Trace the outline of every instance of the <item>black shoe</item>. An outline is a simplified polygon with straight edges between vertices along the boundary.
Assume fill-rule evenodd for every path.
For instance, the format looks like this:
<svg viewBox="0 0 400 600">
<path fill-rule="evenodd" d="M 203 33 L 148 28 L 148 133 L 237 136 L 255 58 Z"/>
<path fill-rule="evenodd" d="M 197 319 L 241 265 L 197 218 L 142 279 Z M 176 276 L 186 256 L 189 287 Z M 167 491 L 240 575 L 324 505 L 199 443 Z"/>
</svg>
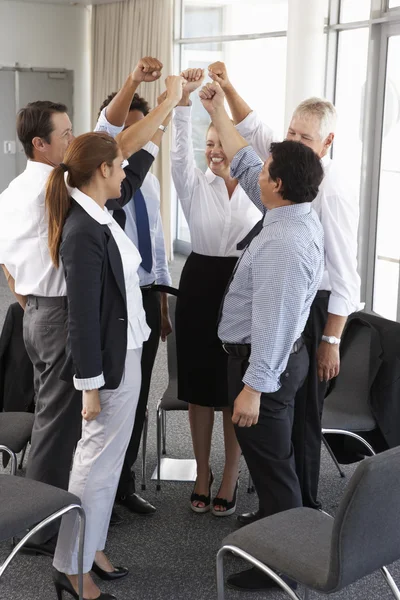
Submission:
<svg viewBox="0 0 400 600">
<path fill-rule="evenodd" d="M 57 541 L 57 536 L 53 536 L 51 539 L 41 544 L 36 544 L 29 541 L 21 548 L 20 552 L 24 554 L 35 555 L 42 555 L 47 556 L 53 558 L 55 552 Z"/>
<path fill-rule="evenodd" d="M 119 513 L 113 507 L 110 519 L 110 527 L 114 526 L 119 525 L 123 522 L 123 520 Z"/>
<path fill-rule="evenodd" d="M 94 562 L 92 566 L 92 571 L 99 577 L 103 580 L 111 580 L 120 579 L 124 577 L 129 574 L 129 569 L 125 567 L 114 567 L 114 571 L 110 572 L 105 571 Z"/>
<path fill-rule="evenodd" d="M 214 480 L 213 471 L 210 469 L 209 486 L 209 492 L 208 496 L 198 494 L 193 491 L 191 495 L 190 502 L 190 506 L 193 511 L 197 513 L 205 513 L 210 510 L 211 500 L 212 487 Z M 193 502 L 200 502 L 204 503 L 204 507 L 193 506 Z M 194 486 L 195 490 L 197 479 Z"/>
<path fill-rule="evenodd" d="M 215 497 L 213 500 L 213 505 L 212 514 L 217 517 L 225 517 L 231 515 L 236 511 L 237 495 L 239 483 L 239 479 L 238 478 L 235 488 L 232 500 L 230 501 L 220 497 Z M 226 509 L 222 511 L 218 510 L 215 510 L 215 506 L 220 506 Z"/>
<path fill-rule="evenodd" d="M 132 512 L 137 514 L 146 515 L 151 515 L 156 512 L 156 508 L 151 504 L 139 495 L 134 492 L 132 493 L 120 496 L 117 498 L 117 502 L 127 508 Z"/>
<path fill-rule="evenodd" d="M 55 586 L 58 600 L 62 600 L 64 591 L 68 592 L 74 599 L 78 600 L 79 596 L 77 592 L 76 592 L 67 576 L 53 568 L 53 582 Z M 106 593 L 101 593 L 95 600 L 116 600 L 116 596 Z"/>
<path fill-rule="evenodd" d="M 267 575 L 255 567 L 232 575 L 227 578 L 227 584 L 230 588 L 242 591 L 250 591 L 259 592 L 271 589 L 281 589 L 277 583 Z M 281 577 L 289 587 L 294 590 L 298 587 L 296 582 L 283 575 Z"/>
<path fill-rule="evenodd" d="M 248 525 L 261 519 L 262 515 L 259 510 L 251 512 L 242 514 L 237 517 L 238 522 L 243 526 Z"/>
</svg>

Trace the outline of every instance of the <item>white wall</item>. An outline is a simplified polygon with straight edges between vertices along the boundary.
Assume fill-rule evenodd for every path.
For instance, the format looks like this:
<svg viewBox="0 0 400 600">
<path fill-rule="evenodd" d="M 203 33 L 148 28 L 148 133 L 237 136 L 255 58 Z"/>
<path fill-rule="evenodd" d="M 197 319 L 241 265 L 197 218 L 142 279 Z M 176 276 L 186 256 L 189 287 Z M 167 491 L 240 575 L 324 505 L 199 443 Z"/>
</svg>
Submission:
<svg viewBox="0 0 400 600">
<path fill-rule="evenodd" d="M 90 8 L 83 6 L 59 5 L 19 2 L 11 0 L 0 0 L 0 66 L 14 66 L 17 62 L 22 67 L 35 67 L 64 68 L 74 71 L 74 133 L 79 134 L 90 130 L 90 91 L 91 87 L 90 60 L 91 45 L 90 38 Z"/>
</svg>

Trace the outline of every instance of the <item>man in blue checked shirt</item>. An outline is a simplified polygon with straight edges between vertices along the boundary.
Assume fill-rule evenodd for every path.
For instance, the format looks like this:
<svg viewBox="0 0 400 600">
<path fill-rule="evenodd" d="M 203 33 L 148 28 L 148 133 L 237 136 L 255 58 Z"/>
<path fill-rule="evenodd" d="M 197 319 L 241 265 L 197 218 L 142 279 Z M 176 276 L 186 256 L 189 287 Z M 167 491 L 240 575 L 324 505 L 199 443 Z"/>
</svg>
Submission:
<svg viewBox="0 0 400 600">
<path fill-rule="evenodd" d="M 298 142 L 288 141 L 272 144 L 270 157 L 264 165 L 254 151 L 235 129 L 224 108 L 224 93 L 217 82 L 201 88 L 200 97 L 217 130 L 234 175 L 246 180 L 251 199 L 264 213 L 264 217 L 242 241 L 244 250 L 228 287 L 222 307 L 218 333 L 228 355 L 228 387 L 233 409 L 233 416 L 237 437 L 259 497 L 261 517 L 302 505 L 301 491 L 296 473 L 291 437 L 295 395 L 307 375 L 309 358 L 301 336 L 322 277 L 324 268 L 324 242 L 322 225 L 311 206 L 323 177 L 322 165 L 314 151 Z M 229 577 L 228 584 L 237 589 L 261 590 L 273 587 L 274 583 L 256 568 Z"/>
</svg>

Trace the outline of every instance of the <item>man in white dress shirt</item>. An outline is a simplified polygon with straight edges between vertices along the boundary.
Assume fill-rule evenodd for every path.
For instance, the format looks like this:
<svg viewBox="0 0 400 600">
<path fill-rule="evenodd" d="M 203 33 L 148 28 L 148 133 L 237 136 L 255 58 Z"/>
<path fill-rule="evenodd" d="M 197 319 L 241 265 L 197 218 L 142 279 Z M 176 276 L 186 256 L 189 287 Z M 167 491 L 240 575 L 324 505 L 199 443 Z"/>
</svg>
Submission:
<svg viewBox="0 0 400 600">
<path fill-rule="evenodd" d="M 135 475 L 132 469 L 137 459 L 145 418 L 152 373 L 160 339 L 164 341 L 171 330 L 171 324 L 169 316 L 167 293 L 155 291 L 153 284 L 171 286 L 172 282 L 168 266 L 160 209 L 160 185 L 158 180 L 150 171 L 146 176 L 140 189 L 135 194 L 134 198 L 124 208 L 126 215 L 125 232 L 139 250 L 143 259 L 138 271 L 147 323 L 151 330 L 150 338 L 143 344 L 142 360 L 142 382 L 133 431 L 126 453 L 117 493 L 117 501 L 132 512 L 143 515 L 153 515 L 156 508 L 136 492 Z M 136 93 L 129 106 L 129 111 L 124 126 L 124 130 L 141 121 L 150 111 L 148 102 Z M 154 155 L 158 153 L 158 147 L 171 119 L 171 113 L 162 124 L 153 140 L 156 144 Z M 102 105 L 99 117 L 99 125 L 105 116 L 108 105 L 115 96 L 115 93 L 109 95 Z M 111 519 L 111 524 L 117 524 L 121 519 L 114 509 Z M 158 104 L 164 100 L 164 94 L 158 98 Z M 126 106 L 121 106 L 122 112 L 126 112 Z"/>
<path fill-rule="evenodd" d="M 320 462 L 321 436 L 321 414 L 328 381 L 338 375 L 340 366 L 339 348 L 340 340 L 348 315 L 359 308 L 360 290 L 360 278 L 357 272 L 357 238 L 359 214 L 358 199 L 341 176 L 334 162 L 328 156 L 333 141 L 336 121 L 336 110 L 330 102 L 317 98 L 311 98 L 301 103 L 295 110 L 287 132 L 286 139 L 299 141 L 312 148 L 322 160 L 325 176 L 313 205 L 323 225 L 325 240 L 325 270 L 319 292 L 313 304 L 304 334 L 310 357 L 310 368 L 307 380 L 296 396 L 293 435 L 297 472 L 302 492 L 304 507 L 320 508 L 317 497 Z M 273 132 L 243 100 L 230 82 L 226 67 L 222 62 L 211 64 L 209 70 L 210 77 L 221 85 L 224 91 L 238 131 L 248 141 L 263 160 L 268 159 L 270 143 L 274 140 Z M 246 524 L 263 516 L 257 512 L 239 516 L 240 523 Z"/>
</svg>

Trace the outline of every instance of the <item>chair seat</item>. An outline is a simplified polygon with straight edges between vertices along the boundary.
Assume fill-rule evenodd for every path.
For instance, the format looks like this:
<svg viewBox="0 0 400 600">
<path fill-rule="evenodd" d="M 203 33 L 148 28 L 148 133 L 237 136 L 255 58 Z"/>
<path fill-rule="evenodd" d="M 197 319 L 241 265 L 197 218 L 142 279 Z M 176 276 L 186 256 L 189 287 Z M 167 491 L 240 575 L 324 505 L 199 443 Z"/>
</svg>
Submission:
<svg viewBox="0 0 400 600">
<path fill-rule="evenodd" d="M 330 406 L 326 402 L 322 416 L 322 429 L 341 429 L 353 432 L 368 432 L 374 430 L 377 426 L 375 421 L 371 414 L 355 414 L 351 412 L 351 405 L 349 405 L 348 410 L 334 406 Z"/>
<path fill-rule="evenodd" d="M 187 411 L 188 409 L 188 403 L 178 399 L 177 396 L 177 379 L 171 379 L 167 388 L 161 400 L 160 406 L 163 410 L 168 411 L 174 411 L 178 410 Z"/>
<path fill-rule="evenodd" d="M 236 546 L 248 553 L 269 567 L 284 574 L 308 587 L 323 591 L 327 583 L 329 570 L 331 541 L 334 519 L 319 511 L 307 508 L 297 508 L 270 516 L 238 530 L 228 536 L 223 540 L 222 545 L 231 545 Z"/>
<path fill-rule="evenodd" d="M 20 534 L 62 508 L 71 504 L 81 505 L 81 501 L 74 495 L 66 491 L 40 482 L 20 477 L 8 475 L 0 475 L 0 542 Z"/>
<path fill-rule="evenodd" d="M 26 446 L 31 436 L 34 420 L 34 414 L 22 412 L 8 412 L 4 413 L 0 413 L 0 445 L 4 445 L 11 449 L 13 452 L 18 453 Z"/>
</svg>

